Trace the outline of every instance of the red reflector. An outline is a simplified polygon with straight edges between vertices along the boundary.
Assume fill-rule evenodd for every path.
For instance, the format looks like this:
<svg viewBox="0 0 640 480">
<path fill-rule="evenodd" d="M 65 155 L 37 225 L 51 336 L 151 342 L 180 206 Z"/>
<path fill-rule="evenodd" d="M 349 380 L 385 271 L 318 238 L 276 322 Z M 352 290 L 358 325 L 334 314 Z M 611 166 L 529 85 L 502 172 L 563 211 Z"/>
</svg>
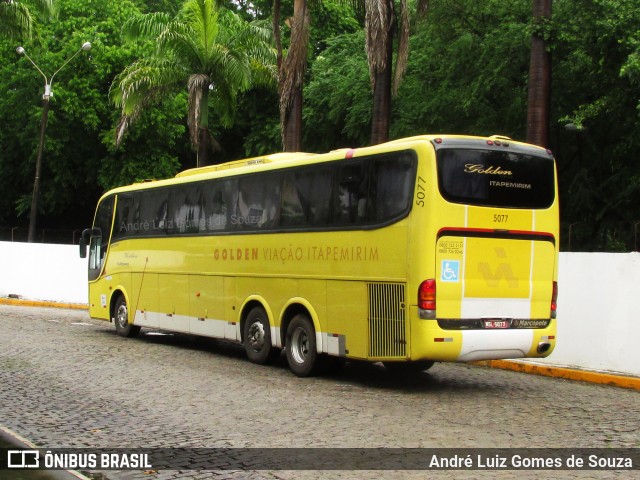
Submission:
<svg viewBox="0 0 640 480">
<path fill-rule="evenodd" d="M 554 312 L 557 310 L 558 288 L 558 285 L 556 281 L 554 281 L 553 284 L 552 296 L 551 303 L 551 311 Z"/>
<path fill-rule="evenodd" d="M 418 305 L 419 309 L 426 310 L 436 310 L 436 283 L 435 279 L 429 279 L 421 282 L 418 292 Z"/>
<path fill-rule="evenodd" d="M 435 143 L 440 144 L 441 144 L 443 140 L 441 139 L 443 138 L 435 138 L 434 141 Z"/>
<path fill-rule="evenodd" d="M 495 143 L 491 140 L 487 140 L 487 145 L 491 145 L 490 146 L 494 144 Z"/>
<path fill-rule="evenodd" d="M 443 342 L 446 340 L 443 338 L 434 338 L 434 342 Z"/>
</svg>

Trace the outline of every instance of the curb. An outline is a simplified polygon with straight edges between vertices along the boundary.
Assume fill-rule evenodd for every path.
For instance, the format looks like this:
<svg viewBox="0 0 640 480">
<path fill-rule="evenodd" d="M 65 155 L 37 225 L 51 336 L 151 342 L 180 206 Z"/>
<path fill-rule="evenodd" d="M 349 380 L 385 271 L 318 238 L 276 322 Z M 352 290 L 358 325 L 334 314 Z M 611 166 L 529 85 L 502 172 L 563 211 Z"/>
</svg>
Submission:
<svg viewBox="0 0 640 480">
<path fill-rule="evenodd" d="M 0 424 L 0 438 L 1 438 L 14 445 L 19 449 L 39 449 L 39 447 L 28 440 L 22 437 L 15 432 Z M 47 470 L 45 471 L 47 478 L 54 480 L 90 480 L 92 479 L 75 470 Z"/>
<path fill-rule="evenodd" d="M 472 362 L 478 365 L 515 371 L 518 372 L 571 380 L 576 381 L 580 381 L 629 389 L 640 390 L 640 377 L 632 377 L 607 373 L 573 369 L 568 368 L 527 363 L 505 360 L 488 360 L 484 361 Z"/>
<path fill-rule="evenodd" d="M 487 360 L 472 362 L 472 364 L 489 367 L 510 370 L 518 372 L 585 382 L 606 385 L 623 388 L 638 390 L 640 391 L 640 377 L 632 377 L 601 372 L 573 369 L 562 367 L 534 364 L 505 360 Z M 67 303 L 48 301 L 37 301 L 14 298 L 0 298 L 0 304 L 10 305 L 87 310 L 88 304 Z"/>
<path fill-rule="evenodd" d="M 0 305 L 5 305 L 28 306 L 37 307 L 58 308 L 71 309 L 88 310 L 88 304 L 68 303 L 62 302 L 46 301 L 28 300 L 17 298 L 8 298 L 4 297 L 0 299 Z"/>
</svg>

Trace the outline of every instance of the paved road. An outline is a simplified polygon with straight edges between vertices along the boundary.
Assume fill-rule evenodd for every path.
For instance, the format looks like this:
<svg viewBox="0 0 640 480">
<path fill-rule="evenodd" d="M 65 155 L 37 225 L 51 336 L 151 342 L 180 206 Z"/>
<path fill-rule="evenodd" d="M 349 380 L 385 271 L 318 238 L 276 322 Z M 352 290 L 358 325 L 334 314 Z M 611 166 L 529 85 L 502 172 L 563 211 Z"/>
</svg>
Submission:
<svg viewBox="0 0 640 480">
<path fill-rule="evenodd" d="M 460 364 L 437 364 L 427 373 L 407 379 L 391 376 L 379 365 L 347 364 L 341 372 L 325 378 L 299 379 L 289 372 L 284 359 L 274 366 L 261 367 L 248 362 L 239 346 L 183 335 L 159 335 L 145 329 L 137 340 L 117 337 L 111 323 L 89 319 L 84 311 L 8 306 L 0 305 L 0 423 L 43 448 L 66 447 L 356 447 L 450 448 L 640 447 L 640 394 L 635 391 Z M 179 472 L 105 471 L 109 479 L 220 478 L 428 478 L 512 478 L 516 472 L 458 471 L 315 472 L 307 471 Z M 554 478 L 627 478 L 636 472 L 553 471 Z M 518 478 L 545 478 L 552 472 L 517 471 Z"/>
</svg>

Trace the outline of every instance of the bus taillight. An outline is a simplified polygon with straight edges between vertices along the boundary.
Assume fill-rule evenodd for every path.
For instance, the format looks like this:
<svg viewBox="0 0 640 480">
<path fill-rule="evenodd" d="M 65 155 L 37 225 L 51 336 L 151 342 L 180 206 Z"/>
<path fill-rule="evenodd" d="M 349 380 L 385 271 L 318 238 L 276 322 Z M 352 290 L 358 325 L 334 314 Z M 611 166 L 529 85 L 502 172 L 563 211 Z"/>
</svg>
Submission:
<svg viewBox="0 0 640 480">
<path fill-rule="evenodd" d="M 418 305 L 420 318 L 425 319 L 434 319 L 436 314 L 436 279 L 428 279 L 421 283 L 418 290 Z"/>
<path fill-rule="evenodd" d="M 558 285 L 556 281 L 553 281 L 553 286 L 551 304 L 551 318 L 556 318 L 557 314 L 557 307 L 558 289 Z"/>
</svg>

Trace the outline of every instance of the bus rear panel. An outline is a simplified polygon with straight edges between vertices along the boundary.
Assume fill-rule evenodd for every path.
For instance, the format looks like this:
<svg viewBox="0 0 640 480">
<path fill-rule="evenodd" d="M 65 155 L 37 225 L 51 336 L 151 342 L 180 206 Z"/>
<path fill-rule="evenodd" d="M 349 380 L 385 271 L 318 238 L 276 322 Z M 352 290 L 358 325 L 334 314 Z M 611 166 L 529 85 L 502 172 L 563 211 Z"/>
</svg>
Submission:
<svg viewBox="0 0 640 480">
<path fill-rule="evenodd" d="M 434 163 L 425 162 L 425 177 L 437 178 L 429 199 L 435 204 L 425 212 L 428 235 L 433 249 L 433 255 L 423 255 L 421 268 L 424 273 L 418 287 L 417 321 L 412 341 L 413 360 L 464 361 L 548 356 L 555 346 L 556 324 L 558 225 L 555 165 L 551 153 L 543 149 L 502 139 L 443 138 L 433 139 Z"/>
</svg>

